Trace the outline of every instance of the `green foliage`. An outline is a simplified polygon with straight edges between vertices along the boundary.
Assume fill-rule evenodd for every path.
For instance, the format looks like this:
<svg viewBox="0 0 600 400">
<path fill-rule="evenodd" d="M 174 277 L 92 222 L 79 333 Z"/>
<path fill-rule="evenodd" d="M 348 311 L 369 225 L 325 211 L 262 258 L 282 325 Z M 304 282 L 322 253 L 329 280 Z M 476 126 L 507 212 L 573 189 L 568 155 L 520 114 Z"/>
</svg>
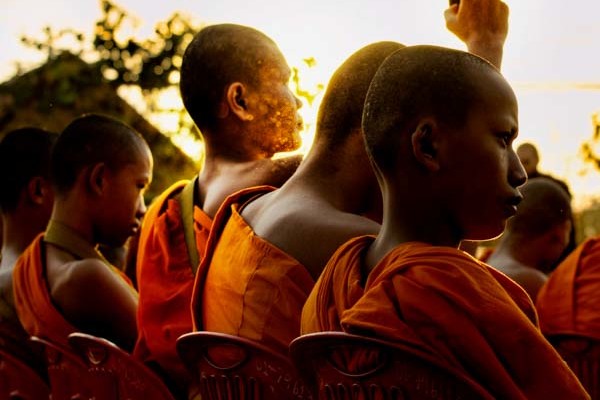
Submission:
<svg viewBox="0 0 600 400">
<path fill-rule="evenodd" d="M 100 58 L 99 64 L 105 78 L 114 85 L 131 84 L 139 85 L 145 91 L 166 88 L 178 83 L 179 70 L 184 51 L 197 29 L 193 27 L 188 18 L 176 13 L 167 20 L 158 24 L 155 29 L 155 37 L 140 41 L 130 38 L 123 40 L 119 40 L 119 33 L 123 25 L 129 17 L 125 11 L 110 1 L 102 0 L 103 18 L 96 23 L 93 45 Z"/>
<path fill-rule="evenodd" d="M 84 50 L 86 39 L 82 33 L 69 29 L 54 31 L 48 26 L 43 29 L 44 37 L 40 39 L 24 37 L 21 40 L 24 45 L 47 53 L 49 61 L 54 60 L 66 51 L 95 61 L 91 68 L 100 73 L 78 78 L 70 74 L 61 74 L 63 80 L 45 79 L 53 85 L 46 93 L 48 101 L 39 103 L 52 106 L 57 103 L 68 105 L 77 100 L 77 89 L 88 80 L 90 85 L 97 84 L 98 76 L 116 89 L 123 85 L 139 87 L 142 91 L 146 110 L 153 115 L 177 116 L 178 126 L 174 132 L 166 132 L 168 136 L 176 136 L 182 132 L 189 133 L 198 140 L 202 140 L 200 134 L 183 107 L 167 109 L 159 105 L 159 99 L 162 93 L 178 85 L 181 62 L 186 47 L 200 27 L 193 24 L 190 18 L 179 13 L 175 13 L 168 19 L 157 24 L 152 37 L 141 40 L 132 37 L 126 28 L 137 25 L 135 19 L 122 8 L 110 0 L 101 0 L 102 17 L 96 22 L 91 50 Z M 297 96 L 303 99 L 310 107 L 324 87 L 321 83 L 309 90 L 302 86 L 299 69 L 294 66 L 291 85 Z M 313 68 L 317 61 L 311 57 L 303 60 L 307 68 Z M 65 46 L 66 39 L 71 39 L 69 45 Z"/>
<path fill-rule="evenodd" d="M 300 77 L 299 68 L 295 67 L 292 67 L 292 77 L 291 79 L 294 86 L 294 90 L 297 96 L 303 99 L 305 99 L 309 106 L 312 106 L 317 96 L 322 92 L 324 88 L 324 84 L 318 84 L 313 91 L 308 90 L 302 87 L 300 81 Z M 312 68 L 316 66 L 316 61 L 314 57 L 302 59 L 308 68 Z"/>
<path fill-rule="evenodd" d="M 592 138 L 587 141 L 584 141 L 581 147 L 581 153 L 584 161 L 593 165 L 595 169 L 600 170 L 600 157 L 596 151 L 595 148 L 600 141 L 600 116 L 596 113 L 592 115 L 593 131 Z"/>
</svg>

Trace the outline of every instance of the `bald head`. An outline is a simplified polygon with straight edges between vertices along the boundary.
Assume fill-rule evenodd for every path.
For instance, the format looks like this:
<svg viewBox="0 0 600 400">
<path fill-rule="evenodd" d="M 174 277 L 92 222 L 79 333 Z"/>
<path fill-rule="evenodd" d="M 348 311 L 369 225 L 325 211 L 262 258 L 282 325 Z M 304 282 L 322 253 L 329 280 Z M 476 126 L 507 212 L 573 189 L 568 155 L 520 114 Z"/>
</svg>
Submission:
<svg viewBox="0 0 600 400">
<path fill-rule="evenodd" d="M 539 162 L 539 155 L 536 147 L 531 143 L 526 142 L 520 145 L 517 149 L 517 153 L 522 164 L 526 171 L 528 175 L 533 175 L 537 171 L 537 167 Z"/>
<path fill-rule="evenodd" d="M 52 147 L 59 135 L 55 133 L 32 127 L 27 127 L 8 132 L 0 143 L 0 209 L 4 214 L 14 211 L 17 207 L 21 191 L 25 188 L 29 181 L 35 177 L 50 178 L 50 158 Z"/>
<path fill-rule="evenodd" d="M 233 24 L 220 24 L 206 27 L 199 31 L 187 48 L 184 54 L 181 68 L 180 91 L 184 105 L 194 121 L 200 129 L 205 128 L 213 128 L 216 122 L 216 116 L 219 103 L 228 85 L 235 82 L 240 82 L 251 85 L 256 85 L 259 79 L 259 73 L 260 68 L 277 56 L 282 57 L 274 41 L 259 31 L 250 27 Z"/>
<path fill-rule="evenodd" d="M 317 136 L 314 141 L 326 140 L 329 146 L 335 146 L 343 141 L 354 131 L 361 128 L 361 121 L 365 98 L 370 84 L 381 63 L 391 54 L 404 46 L 395 42 L 386 41 L 370 44 L 360 49 L 350 56 L 335 72 L 329 82 L 320 107 L 317 122 Z"/>
<path fill-rule="evenodd" d="M 541 177 L 529 180 L 520 190 L 523 196 L 523 200 L 519 205 L 516 215 L 508 222 L 507 229 L 509 233 L 527 237 L 531 237 L 541 235 L 549 231 L 558 225 L 562 224 L 566 221 L 571 219 L 571 212 L 570 199 L 566 191 L 558 184 L 550 179 Z"/>
<path fill-rule="evenodd" d="M 74 120 L 66 127 L 57 140 L 52 156 L 52 180 L 58 194 L 64 194 L 73 188 L 81 171 L 88 167 L 101 163 L 105 163 L 107 167 L 115 171 L 127 165 L 138 162 L 143 154 L 149 151 L 148 146 L 140 134 L 127 125 L 115 119 L 106 116 L 94 114 L 88 114 Z"/>
<path fill-rule="evenodd" d="M 467 118 L 470 107 L 478 101 L 481 93 L 479 78 L 485 73 L 500 74 L 490 63 L 469 53 L 435 46 L 411 46 L 397 51 L 385 60 L 373 79 L 366 98 L 362 124 L 368 152 L 374 162 L 382 172 L 388 171 L 394 167 L 398 157 L 398 151 L 403 133 L 412 132 L 421 118 L 432 117 L 450 128 L 458 128 L 463 126 Z"/>
</svg>

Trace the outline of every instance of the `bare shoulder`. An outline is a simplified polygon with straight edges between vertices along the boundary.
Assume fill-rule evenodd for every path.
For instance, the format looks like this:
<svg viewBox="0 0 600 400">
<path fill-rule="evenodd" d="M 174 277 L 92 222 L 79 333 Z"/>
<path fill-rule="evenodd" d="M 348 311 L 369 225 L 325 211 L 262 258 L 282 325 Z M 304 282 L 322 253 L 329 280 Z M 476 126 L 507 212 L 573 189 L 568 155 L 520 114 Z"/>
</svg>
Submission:
<svg viewBox="0 0 600 400">
<path fill-rule="evenodd" d="M 526 291 L 535 302 L 537 294 L 548 278 L 544 273 L 532 267 L 521 265 L 512 265 L 510 269 L 503 271 Z"/>
<path fill-rule="evenodd" d="M 59 279 L 55 280 L 52 295 L 53 300 L 65 318 L 72 324 L 82 331 L 91 333 L 98 336 L 105 337 L 127 350 L 132 350 L 137 333 L 135 316 L 138 302 L 137 293 L 117 274 L 106 264 L 102 261 L 97 259 L 84 259 L 69 262 L 62 266 Z"/>
<path fill-rule="evenodd" d="M 66 297 L 70 298 L 84 294 L 89 294 L 95 292 L 102 287 L 120 285 L 118 278 L 103 261 L 96 259 L 82 259 L 68 262 L 61 266 L 59 276 L 54 279 L 54 284 L 50 284 L 52 291 L 52 297 L 60 299 Z"/>
<path fill-rule="evenodd" d="M 316 198 L 299 194 L 279 197 L 275 191 L 273 196 L 249 215 L 242 214 L 256 234 L 292 256 L 308 269 L 312 276 L 316 279 L 327 262 L 339 246 L 354 237 L 370 234 L 376 234 L 381 226 L 375 222 L 362 216 L 340 211 L 325 201 L 320 201 Z"/>
<path fill-rule="evenodd" d="M 530 284 L 536 285 L 540 285 L 546 282 L 548 278 L 544 273 L 536 269 L 529 267 L 522 267 L 513 269 L 513 274 L 516 280 L 526 282 Z"/>
</svg>

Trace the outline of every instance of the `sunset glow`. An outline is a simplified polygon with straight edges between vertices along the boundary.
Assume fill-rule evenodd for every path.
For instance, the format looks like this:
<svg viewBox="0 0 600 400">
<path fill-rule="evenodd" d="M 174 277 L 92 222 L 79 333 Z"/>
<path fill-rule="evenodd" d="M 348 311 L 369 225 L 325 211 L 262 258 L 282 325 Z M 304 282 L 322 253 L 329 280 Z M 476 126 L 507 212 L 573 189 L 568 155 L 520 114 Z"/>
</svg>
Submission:
<svg viewBox="0 0 600 400">
<path fill-rule="evenodd" d="M 580 207 L 600 194 L 600 173 L 584 162 L 579 152 L 582 143 L 592 137 L 592 115 L 600 109 L 600 26 L 597 22 L 600 4 L 583 0 L 562 1 L 556 0 L 505 0 L 511 10 L 509 35 L 505 47 L 503 72 L 516 91 L 520 106 L 520 134 L 516 144 L 529 140 L 538 146 L 541 156 L 541 169 L 568 181 L 575 196 L 575 206 Z M 153 2 L 151 8 L 143 0 L 118 0 L 117 4 L 135 18 L 126 33 L 141 38 L 150 36 L 157 22 L 165 20 L 176 11 L 190 15 L 198 25 L 225 22 L 233 22 L 253 26 L 263 31 L 277 42 L 291 67 L 300 68 L 301 87 L 312 91 L 320 84 L 326 84 L 332 72 L 350 54 L 365 44 L 380 40 L 395 40 L 409 45 L 427 43 L 464 49 L 464 45 L 445 29 L 443 15 L 448 1 L 384 0 L 363 1 L 313 0 L 293 3 L 273 0 L 242 2 L 238 0 L 206 1 L 172 0 L 168 2 Z M 44 61 L 45 54 L 21 46 L 20 35 L 40 37 L 44 26 L 49 25 L 54 29 L 71 28 L 91 36 L 95 22 L 101 15 L 98 2 L 94 0 L 45 2 L 40 0 L 3 0 L 0 16 L 0 34 L 3 39 L 3 50 L 0 54 L 0 79 L 7 79 L 15 73 L 14 62 L 20 62 L 25 69 Z M 305 101 L 301 111 L 306 123 L 302 153 L 310 148 L 320 95 L 310 107 Z M 147 110 L 139 110 L 165 132 L 173 132 L 177 125 L 177 114 L 151 114 Z M 175 140 L 187 153 L 196 158 L 201 154 L 201 144 L 187 131 Z M 181 107 L 177 91 L 170 91 L 155 101 L 174 109 Z M 138 108 L 144 108 L 135 99 L 142 95 L 132 90 L 124 90 L 119 93 Z M 304 60 L 311 57 L 317 62 L 310 68 Z"/>
</svg>

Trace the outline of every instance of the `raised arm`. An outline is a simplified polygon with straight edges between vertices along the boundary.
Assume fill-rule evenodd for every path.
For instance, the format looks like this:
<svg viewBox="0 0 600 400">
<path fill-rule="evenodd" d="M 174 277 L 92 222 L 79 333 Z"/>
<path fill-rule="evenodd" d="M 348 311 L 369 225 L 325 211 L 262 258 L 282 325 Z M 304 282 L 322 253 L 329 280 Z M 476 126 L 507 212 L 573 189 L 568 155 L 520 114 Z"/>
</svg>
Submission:
<svg viewBox="0 0 600 400">
<path fill-rule="evenodd" d="M 453 33 L 467 45 L 468 51 L 486 59 L 500 69 L 502 61 L 504 43 L 508 33 L 508 25 L 509 7 L 501 0 L 461 0 L 459 4 L 452 4 L 444 13 L 447 29 Z"/>
</svg>

